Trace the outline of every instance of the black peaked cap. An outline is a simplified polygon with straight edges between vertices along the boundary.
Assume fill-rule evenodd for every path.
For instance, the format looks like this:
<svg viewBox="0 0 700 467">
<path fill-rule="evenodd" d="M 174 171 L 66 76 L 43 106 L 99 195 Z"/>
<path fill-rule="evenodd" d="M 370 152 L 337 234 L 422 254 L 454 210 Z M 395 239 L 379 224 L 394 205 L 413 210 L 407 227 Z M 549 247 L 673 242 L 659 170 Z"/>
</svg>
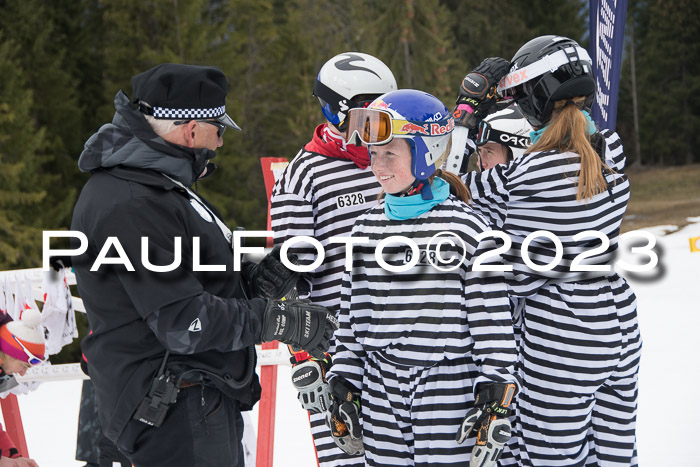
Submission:
<svg viewBox="0 0 700 467">
<path fill-rule="evenodd" d="M 240 130 L 237 124 L 225 113 L 225 99 L 228 87 L 226 76 L 218 67 L 175 64 L 167 63 L 159 65 L 132 77 L 133 98 L 135 103 L 140 104 L 140 110 L 146 114 L 161 119 L 183 120 L 190 119 L 215 119 L 229 127 Z"/>
</svg>

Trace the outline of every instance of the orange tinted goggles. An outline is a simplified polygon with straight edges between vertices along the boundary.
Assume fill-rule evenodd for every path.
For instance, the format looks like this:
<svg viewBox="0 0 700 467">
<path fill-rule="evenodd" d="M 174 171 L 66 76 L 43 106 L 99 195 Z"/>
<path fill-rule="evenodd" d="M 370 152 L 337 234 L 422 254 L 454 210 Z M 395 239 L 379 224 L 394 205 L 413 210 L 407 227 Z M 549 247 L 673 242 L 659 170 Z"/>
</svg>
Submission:
<svg viewBox="0 0 700 467">
<path fill-rule="evenodd" d="M 392 117 L 388 112 L 376 109 L 356 108 L 349 111 L 347 120 L 346 141 L 351 141 L 357 135 L 362 143 L 369 145 L 372 144 L 384 144 L 389 142 L 392 137 Z"/>
</svg>

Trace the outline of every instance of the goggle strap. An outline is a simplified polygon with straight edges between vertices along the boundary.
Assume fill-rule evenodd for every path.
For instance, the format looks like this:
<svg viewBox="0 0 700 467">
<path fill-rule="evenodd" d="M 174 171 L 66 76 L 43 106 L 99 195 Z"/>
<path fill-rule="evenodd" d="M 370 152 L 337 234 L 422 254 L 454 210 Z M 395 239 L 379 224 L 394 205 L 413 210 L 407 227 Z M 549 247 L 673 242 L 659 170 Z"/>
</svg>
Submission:
<svg viewBox="0 0 700 467">
<path fill-rule="evenodd" d="M 347 99 L 322 83 L 322 82 L 317 79 L 314 84 L 312 94 L 317 97 L 323 100 L 330 105 L 332 111 L 336 114 L 342 111 L 338 103 L 345 101 L 347 108 L 342 112 L 346 112 L 351 108 L 355 107 L 355 103 L 349 99 Z"/>
<path fill-rule="evenodd" d="M 585 61 L 592 62 L 587 50 L 579 46 L 575 47 L 568 47 L 543 57 L 539 60 L 523 68 L 514 70 L 504 77 L 499 83 L 497 90 L 500 93 L 529 81 L 549 72 L 554 72 L 560 67 L 566 64 L 577 61 Z"/>
<path fill-rule="evenodd" d="M 480 137 L 477 143 L 477 146 L 481 146 L 489 142 L 492 142 L 518 148 L 526 149 L 530 146 L 524 143 L 529 140 L 529 136 L 523 136 L 497 130 L 489 127 L 484 136 Z M 502 135 L 507 136 L 506 140 L 501 139 Z"/>
</svg>

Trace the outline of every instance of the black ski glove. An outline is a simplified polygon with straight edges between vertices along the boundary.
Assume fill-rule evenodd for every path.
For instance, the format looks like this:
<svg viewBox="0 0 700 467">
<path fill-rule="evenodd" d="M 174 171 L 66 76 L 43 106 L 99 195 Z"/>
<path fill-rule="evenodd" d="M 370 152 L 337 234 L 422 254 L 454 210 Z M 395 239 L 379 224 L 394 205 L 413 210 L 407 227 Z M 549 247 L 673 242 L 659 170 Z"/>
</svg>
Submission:
<svg viewBox="0 0 700 467">
<path fill-rule="evenodd" d="M 269 300 L 263 315 L 262 341 L 267 342 L 276 340 L 303 349 L 315 358 L 323 359 L 328 348 L 334 332 L 338 326 L 335 316 L 324 307 L 317 305 L 305 300 Z"/>
<path fill-rule="evenodd" d="M 364 448 L 362 438 L 362 430 L 360 422 L 360 393 L 351 385 L 342 378 L 336 376 L 329 383 L 329 387 L 332 401 L 330 409 L 327 413 L 326 422 L 330 429 L 332 437 L 339 448 L 351 456 L 359 456 L 364 455 Z"/>
<path fill-rule="evenodd" d="M 471 433 L 476 433 L 476 443 L 472 451 L 470 466 L 488 467 L 495 466 L 498 459 L 502 453 L 504 446 L 511 436 L 511 423 L 506 419 L 511 411 L 509 407 L 516 392 L 516 386 L 511 383 L 491 383 L 479 385 L 476 393 L 475 406 L 468 411 L 457 434 L 456 440 L 460 445 Z"/>
<path fill-rule="evenodd" d="M 299 273 L 291 270 L 282 264 L 280 257 L 281 246 L 277 246 L 257 264 L 253 263 L 249 263 L 244 267 L 243 276 L 250 292 L 253 298 L 257 298 L 280 299 L 293 289 L 299 279 Z M 296 255 L 290 255 L 289 259 L 291 263 L 296 264 L 297 260 Z"/>
<path fill-rule="evenodd" d="M 491 113 L 498 99 L 497 88 L 499 81 L 509 73 L 510 63 L 503 58 L 492 57 L 486 59 L 477 67 L 465 77 L 460 87 L 460 92 L 453 113 L 456 125 L 464 126 L 471 129 L 475 129 L 480 121 Z"/>
</svg>

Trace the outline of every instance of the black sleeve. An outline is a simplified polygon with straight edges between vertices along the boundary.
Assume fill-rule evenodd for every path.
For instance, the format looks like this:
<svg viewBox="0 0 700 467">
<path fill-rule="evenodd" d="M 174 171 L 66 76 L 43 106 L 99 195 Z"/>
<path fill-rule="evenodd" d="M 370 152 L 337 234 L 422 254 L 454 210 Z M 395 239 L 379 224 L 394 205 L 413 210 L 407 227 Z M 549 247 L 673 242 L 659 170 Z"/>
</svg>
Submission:
<svg viewBox="0 0 700 467">
<path fill-rule="evenodd" d="M 149 198 L 144 199 L 138 198 L 118 205 L 105 215 L 96 229 L 95 239 L 100 247 L 111 237 L 116 237 L 131 264 L 133 272 L 121 265 L 104 265 L 100 268 L 112 268 L 137 312 L 147 323 L 161 343 L 172 352 L 183 354 L 196 353 L 209 350 L 228 351 L 240 349 L 261 342 L 262 318 L 266 303 L 263 299 L 222 298 L 208 293 L 193 271 L 191 257 L 192 247 L 185 223 L 176 208 Z M 142 237 L 148 237 L 148 256 L 151 263 L 157 265 L 168 265 L 174 262 L 175 237 L 181 237 L 182 262 L 175 270 L 167 272 L 152 272 L 142 264 L 141 251 Z M 116 245 L 110 249 L 109 256 L 116 257 L 119 249 Z M 213 223 L 211 229 L 219 229 Z"/>
</svg>

